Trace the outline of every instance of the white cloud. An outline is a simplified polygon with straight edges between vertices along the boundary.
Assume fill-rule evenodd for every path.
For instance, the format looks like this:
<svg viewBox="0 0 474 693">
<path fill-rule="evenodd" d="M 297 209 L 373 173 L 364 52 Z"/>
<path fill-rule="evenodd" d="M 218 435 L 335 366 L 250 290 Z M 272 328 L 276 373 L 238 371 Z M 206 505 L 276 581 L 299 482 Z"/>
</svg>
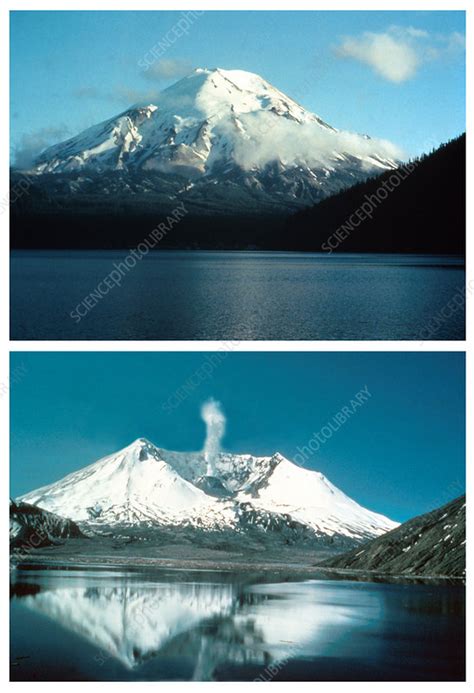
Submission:
<svg viewBox="0 0 474 693">
<path fill-rule="evenodd" d="M 109 94 L 109 99 L 112 101 L 117 102 L 128 107 L 135 104 L 141 105 L 153 103 L 156 103 L 160 91 L 157 89 L 144 90 L 124 87 L 117 87 L 114 91 Z"/>
<path fill-rule="evenodd" d="M 406 27 L 392 26 L 384 32 L 379 33 L 371 32 L 365 32 L 358 36 L 344 38 L 336 48 L 336 53 L 339 57 L 357 60 L 368 65 L 383 78 L 395 83 L 402 83 L 414 77 L 421 65 L 464 49 L 465 40 L 463 36 L 456 31 L 446 35 L 438 34 L 431 34 L 424 30 L 413 27 Z"/>
<path fill-rule="evenodd" d="M 412 77 L 415 73 L 419 65 L 419 59 L 414 49 L 407 42 L 399 42 L 388 34 L 379 34 L 367 33 L 361 38 L 347 38 L 339 48 L 338 53 L 341 57 L 352 58 L 369 65 L 381 76 L 393 82 L 402 82 Z"/>
<path fill-rule="evenodd" d="M 45 127 L 29 133 L 24 134 L 17 145 L 13 148 L 13 157 L 14 165 L 22 169 L 26 169 L 30 167 L 38 155 L 47 147 L 65 138 L 70 134 L 69 129 L 65 126 L 59 126 L 57 127 Z"/>
<path fill-rule="evenodd" d="M 111 90 L 105 91 L 100 90 L 94 87 L 82 86 L 72 92 L 73 96 L 81 100 L 89 99 L 128 107 L 135 104 L 147 104 L 156 102 L 160 91 L 158 87 L 147 89 L 139 89 L 132 87 L 127 87 L 120 85 L 112 88 Z"/>
<path fill-rule="evenodd" d="M 150 81 L 156 83 L 156 87 L 152 85 L 148 88 L 142 88 L 134 84 L 130 86 L 118 85 L 109 90 L 103 90 L 86 84 L 80 86 L 71 92 L 74 97 L 82 100 L 87 99 L 117 103 L 128 106 L 133 104 L 152 103 L 156 101 L 163 86 L 158 83 L 169 80 L 178 79 L 192 72 L 193 66 L 190 62 L 180 59 L 164 59 L 149 66 L 141 75 Z"/>
<path fill-rule="evenodd" d="M 248 138 L 238 138 L 235 142 L 234 152 L 237 163 L 247 170 L 255 166 L 262 166 L 275 160 L 276 154 L 283 163 L 294 163 L 313 167 L 334 165 L 334 154 L 344 153 L 360 157 L 368 157 L 375 153 L 390 159 L 401 159 L 405 156 L 398 147 L 386 140 L 368 138 L 357 134 L 344 131 L 325 130 L 315 123 L 298 124 L 293 121 L 280 118 L 276 119 L 272 113 L 257 113 L 239 114 Z"/>
<path fill-rule="evenodd" d="M 174 78 L 180 78 L 192 72 L 193 66 L 189 61 L 181 59 L 164 59 L 155 62 L 145 70 L 142 72 L 143 76 L 152 81 L 161 81 Z"/>
<path fill-rule="evenodd" d="M 93 86 L 83 85 L 73 90 L 72 95 L 79 99 L 91 98 L 92 99 L 100 99 L 104 98 L 104 93 L 97 88 Z"/>
<path fill-rule="evenodd" d="M 414 28 L 415 27 L 410 27 L 406 28 L 406 33 L 410 36 L 417 38 L 427 38 L 429 35 L 427 31 Z"/>
</svg>

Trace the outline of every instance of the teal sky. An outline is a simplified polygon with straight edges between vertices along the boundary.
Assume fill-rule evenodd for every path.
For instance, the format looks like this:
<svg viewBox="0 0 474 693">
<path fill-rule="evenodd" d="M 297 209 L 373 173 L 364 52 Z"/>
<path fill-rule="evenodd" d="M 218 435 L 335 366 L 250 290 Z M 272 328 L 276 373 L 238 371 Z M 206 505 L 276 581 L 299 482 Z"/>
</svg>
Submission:
<svg viewBox="0 0 474 693">
<path fill-rule="evenodd" d="M 454 11 L 432 12 L 342 11 L 328 12 L 206 11 L 188 22 L 186 33 L 173 42 L 161 57 L 145 70 L 144 58 L 183 17 L 183 12 L 16 11 L 11 14 L 11 136 L 13 157 L 21 158 L 120 112 L 136 101 L 151 97 L 194 67 L 242 69 L 257 73 L 336 127 L 390 139 L 411 157 L 460 134 L 465 128 L 465 92 L 464 12 Z"/>
<path fill-rule="evenodd" d="M 279 451 L 291 459 L 366 386 L 371 397 L 305 461 L 307 467 L 323 472 L 334 484 L 363 505 L 400 521 L 442 505 L 463 492 L 465 473 L 464 353 L 343 352 L 321 353 L 243 353 L 227 352 L 208 377 L 202 377 L 202 364 L 209 364 L 210 353 L 69 352 L 12 353 L 11 424 L 11 496 L 16 496 L 53 481 L 131 443 L 135 438 L 146 437 L 160 447 L 179 450 L 202 450 L 205 428 L 200 416 L 200 405 L 211 396 L 220 401 L 227 417 L 227 430 L 222 446 L 228 451 L 266 455 Z M 176 393 L 188 380 L 194 383 L 177 407 Z"/>
</svg>

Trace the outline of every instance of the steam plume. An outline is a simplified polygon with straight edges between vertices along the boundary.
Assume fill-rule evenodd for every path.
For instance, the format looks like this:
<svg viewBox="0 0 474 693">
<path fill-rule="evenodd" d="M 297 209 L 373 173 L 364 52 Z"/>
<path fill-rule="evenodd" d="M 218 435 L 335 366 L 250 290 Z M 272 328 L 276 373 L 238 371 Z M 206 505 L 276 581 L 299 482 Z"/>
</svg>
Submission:
<svg viewBox="0 0 474 693">
<path fill-rule="evenodd" d="M 201 408 L 201 416 L 206 424 L 206 436 L 204 450 L 204 455 L 207 465 L 206 475 L 211 476 L 215 476 L 215 462 L 221 448 L 220 444 L 225 431 L 226 419 L 219 402 L 211 398 L 204 403 Z"/>
</svg>

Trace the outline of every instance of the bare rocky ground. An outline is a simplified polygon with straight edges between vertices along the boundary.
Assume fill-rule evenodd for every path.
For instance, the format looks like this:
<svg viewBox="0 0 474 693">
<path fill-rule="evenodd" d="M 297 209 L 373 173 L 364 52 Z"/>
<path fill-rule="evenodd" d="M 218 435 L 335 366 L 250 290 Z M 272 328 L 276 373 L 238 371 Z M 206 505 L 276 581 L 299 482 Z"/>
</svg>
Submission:
<svg viewBox="0 0 474 693">
<path fill-rule="evenodd" d="M 334 555 L 334 549 L 309 544 L 298 547 L 274 542 L 274 546 L 263 545 L 245 536 L 228 537 L 223 533 L 202 533 L 166 530 L 152 532 L 150 536 L 140 535 L 139 530 L 133 529 L 114 536 L 94 535 L 81 538 L 69 538 L 64 543 L 41 547 L 37 549 L 25 546 L 11 552 L 12 563 L 24 568 L 34 566 L 93 568 L 153 569 L 170 568 L 185 570 L 202 570 L 263 571 L 308 574 L 320 572 L 314 565 Z"/>
</svg>

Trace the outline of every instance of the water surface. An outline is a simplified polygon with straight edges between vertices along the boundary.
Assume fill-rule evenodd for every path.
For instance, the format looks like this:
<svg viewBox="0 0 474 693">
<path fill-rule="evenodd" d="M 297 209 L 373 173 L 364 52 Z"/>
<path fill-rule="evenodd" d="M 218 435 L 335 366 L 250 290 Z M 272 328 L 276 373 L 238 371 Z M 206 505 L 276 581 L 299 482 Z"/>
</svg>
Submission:
<svg viewBox="0 0 474 693">
<path fill-rule="evenodd" d="M 461 258 L 412 255 L 321 254 L 269 252 L 244 252 L 152 251 L 132 268 L 124 270 L 127 251 L 54 251 L 14 251 L 11 263 L 11 335 L 13 339 L 132 340 L 310 340 L 360 339 L 365 340 L 458 340 L 464 338 L 464 268 Z M 103 282 L 115 270 L 118 284 Z"/>
<path fill-rule="evenodd" d="M 464 676 L 464 587 L 455 585 L 391 584 L 329 580 L 276 582 L 255 578 L 245 580 L 241 575 L 171 571 L 150 575 L 136 573 L 79 571 L 18 571 L 12 589 L 11 612 L 11 676 L 13 680 L 316 680 L 462 680 Z"/>
</svg>

